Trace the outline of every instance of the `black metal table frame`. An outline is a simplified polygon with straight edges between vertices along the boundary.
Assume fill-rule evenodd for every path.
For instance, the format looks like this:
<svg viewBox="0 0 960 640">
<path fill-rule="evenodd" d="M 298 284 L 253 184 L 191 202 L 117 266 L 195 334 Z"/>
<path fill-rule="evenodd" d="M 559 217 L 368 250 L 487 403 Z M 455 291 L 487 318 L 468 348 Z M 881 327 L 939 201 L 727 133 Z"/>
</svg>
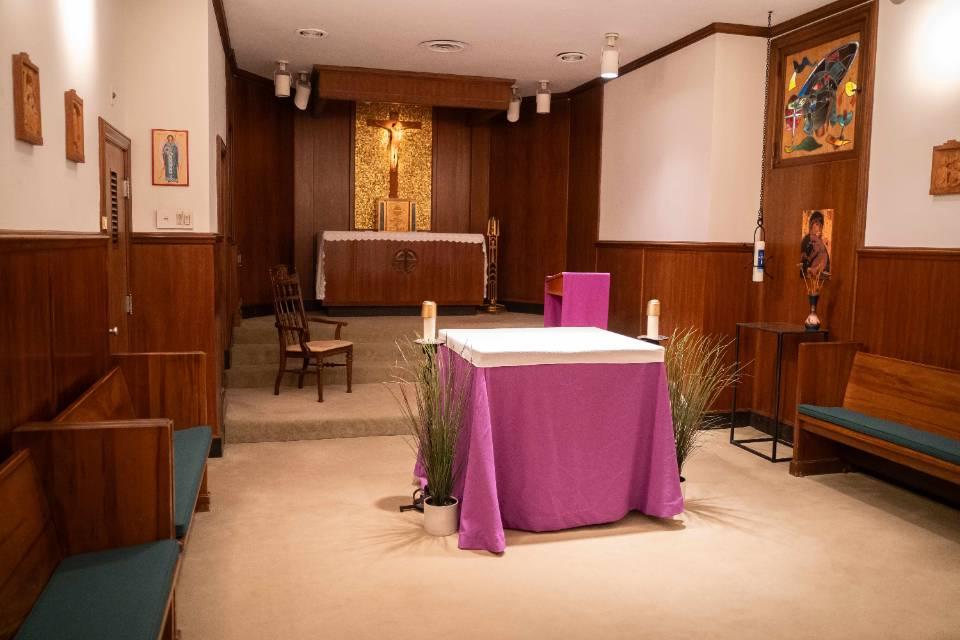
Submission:
<svg viewBox="0 0 960 640">
<path fill-rule="evenodd" d="M 777 343 L 775 367 L 774 404 L 773 427 L 774 435 L 770 436 L 741 439 L 736 439 L 735 434 L 737 428 L 736 421 L 737 397 L 737 381 L 732 386 L 732 405 L 730 417 L 730 443 L 738 447 L 773 463 L 790 461 L 793 457 L 777 458 L 777 449 L 778 443 L 787 446 L 793 446 L 781 439 L 781 423 L 780 418 L 781 404 L 780 399 L 781 395 L 783 339 L 788 332 L 775 332 L 777 337 Z M 746 327 L 762 333 L 766 330 L 757 327 L 750 323 L 737 323 L 735 335 L 735 367 L 739 372 L 740 366 L 740 344 L 741 328 Z M 772 450 L 769 456 L 747 445 L 767 442 L 772 442 Z M 789 332 L 790 335 L 823 335 L 823 342 L 829 341 L 829 332 L 825 330 L 815 331 Z"/>
</svg>

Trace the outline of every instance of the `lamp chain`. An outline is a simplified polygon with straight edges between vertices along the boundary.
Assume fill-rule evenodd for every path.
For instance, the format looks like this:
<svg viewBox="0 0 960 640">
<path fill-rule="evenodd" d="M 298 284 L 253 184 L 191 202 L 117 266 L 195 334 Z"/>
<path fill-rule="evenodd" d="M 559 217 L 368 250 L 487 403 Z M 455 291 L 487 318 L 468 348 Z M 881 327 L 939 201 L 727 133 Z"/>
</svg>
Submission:
<svg viewBox="0 0 960 640">
<path fill-rule="evenodd" d="M 770 72 L 770 61 L 772 46 L 772 11 L 768 11 L 768 32 L 766 54 L 764 94 L 763 128 L 761 162 L 761 174 L 760 201 L 757 218 L 757 227 L 755 231 L 755 240 L 758 230 L 763 235 L 764 229 L 764 214 L 766 171 L 767 166 L 765 157 L 768 140 L 769 114 Z"/>
</svg>

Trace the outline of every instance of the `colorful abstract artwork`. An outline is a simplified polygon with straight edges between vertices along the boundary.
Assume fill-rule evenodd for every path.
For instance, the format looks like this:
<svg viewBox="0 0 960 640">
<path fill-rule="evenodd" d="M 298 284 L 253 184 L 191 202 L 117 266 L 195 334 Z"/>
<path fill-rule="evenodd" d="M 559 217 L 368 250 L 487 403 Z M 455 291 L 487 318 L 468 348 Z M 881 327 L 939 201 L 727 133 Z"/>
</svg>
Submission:
<svg viewBox="0 0 960 640">
<path fill-rule="evenodd" d="M 855 147 L 855 119 L 859 90 L 858 54 L 860 46 L 858 33 L 786 56 L 783 101 L 783 125 L 779 157 L 783 159 L 819 155 L 851 150 Z"/>
</svg>

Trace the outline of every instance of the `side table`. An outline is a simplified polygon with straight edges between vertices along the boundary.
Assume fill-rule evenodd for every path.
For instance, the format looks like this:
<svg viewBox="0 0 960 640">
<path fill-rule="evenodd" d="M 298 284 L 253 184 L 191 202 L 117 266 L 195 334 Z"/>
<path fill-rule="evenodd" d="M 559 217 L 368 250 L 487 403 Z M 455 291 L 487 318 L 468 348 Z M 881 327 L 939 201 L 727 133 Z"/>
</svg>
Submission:
<svg viewBox="0 0 960 640">
<path fill-rule="evenodd" d="M 740 369 L 740 343 L 741 333 L 743 329 L 775 334 L 777 343 L 776 351 L 774 392 L 773 436 L 737 439 L 736 434 L 737 385 L 735 382 L 732 389 L 733 396 L 732 401 L 730 429 L 730 443 L 771 462 L 787 462 L 793 457 L 777 457 L 778 444 L 791 445 L 782 440 L 780 416 L 781 412 L 781 392 L 783 343 L 785 335 L 821 336 L 823 342 L 828 341 L 829 332 L 825 330 L 811 331 L 800 325 L 778 322 L 748 322 L 736 324 L 735 353 L 736 370 Z M 772 441 L 772 450 L 769 456 L 747 445 Z"/>
</svg>

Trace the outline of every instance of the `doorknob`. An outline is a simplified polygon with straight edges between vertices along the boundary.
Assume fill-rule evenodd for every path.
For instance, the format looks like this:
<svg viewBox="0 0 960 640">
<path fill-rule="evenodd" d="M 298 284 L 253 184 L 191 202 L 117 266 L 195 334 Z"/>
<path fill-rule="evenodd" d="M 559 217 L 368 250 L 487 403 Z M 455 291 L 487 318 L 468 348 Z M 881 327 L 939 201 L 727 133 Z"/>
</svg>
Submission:
<svg viewBox="0 0 960 640">
<path fill-rule="evenodd" d="M 108 329 L 108 333 L 115 336 L 119 335 L 119 329 L 117 326 L 111 327 L 113 328 Z"/>
</svg>

